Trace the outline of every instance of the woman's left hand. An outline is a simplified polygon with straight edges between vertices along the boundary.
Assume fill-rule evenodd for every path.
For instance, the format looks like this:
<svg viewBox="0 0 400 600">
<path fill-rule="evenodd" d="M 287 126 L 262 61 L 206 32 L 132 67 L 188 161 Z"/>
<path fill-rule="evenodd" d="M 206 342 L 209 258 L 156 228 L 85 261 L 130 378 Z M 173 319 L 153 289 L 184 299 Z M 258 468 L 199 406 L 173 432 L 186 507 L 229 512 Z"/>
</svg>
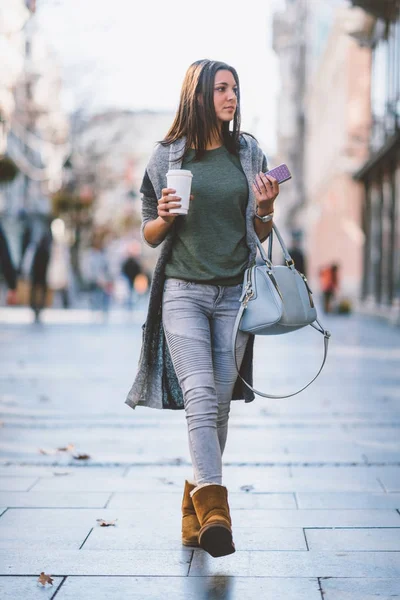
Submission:
<svg viewBox="0 0 400 600">
<path fill-rule="evenodd" d="M 264 216 L 272 212 L 274 207 L 274 202 L 279 193 L 279 185 L 276 179 L 261 172 L 256 177 L 256 181 L 253 185 L 253 190 L 257 201 L 258 213 L 260 216 Z"/>
</svg>

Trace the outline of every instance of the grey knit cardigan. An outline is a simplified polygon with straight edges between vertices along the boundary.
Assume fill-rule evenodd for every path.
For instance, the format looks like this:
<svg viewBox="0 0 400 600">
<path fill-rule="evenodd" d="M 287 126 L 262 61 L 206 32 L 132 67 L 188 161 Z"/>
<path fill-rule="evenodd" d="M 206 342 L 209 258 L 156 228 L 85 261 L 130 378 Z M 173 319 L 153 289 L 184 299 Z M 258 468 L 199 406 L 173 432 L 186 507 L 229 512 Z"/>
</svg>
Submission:
<svg viewBox="0 0 400 600">
<path fill-rule="evenodd" d="M 154 271 L 149 297 L 148 311 L 146 321 L 142 328 L 142 345 L 136 377 L 125 402 L 134 409 L 138 405 L 161 409 L 184 409 L 182 392 L 172 362 L 164 334 L 162 322 L 162 299 L 165 277 L 165 268 L 174 240 L 174 227 L 171 228 L 163 242 L 159 258 Z M 183 138 L 168 146 L 157 144 L 147 166 L 145 178 L 147 179 L 150 190 L 145 192 L 142 199 L 142 238 L 144 242 L 153 247 L 144 237 L 143 232 L 146 223 L 157 218 L 157 203 L 162 194 L 162 188 L 167 187 L 166 174 L 169 168 L 177 169 L 181 168 L 182 160 L 177 160 L 183 153 L 185 139 Z M 249 249 L 248 267 L 254 263 L 257 249 L 254 225 L 255 198 L 251 187 L 257 173 L 267 171 L 267 161 L 256 140 L 248 134 L 241 134 L 240 139 L 239 158 L 248 182 L 249 193 L 246 214 L 246 242 Z M 243 377 L 252 385 L 253 377 L 253 350 L 254 336 L 250 336 L 246 348 L 240 371 Z M 254 400 L 254 394 L 242 382 L 238 376 L 234 389 L 232 399 L 243 399 L 247 402 Z"/>
</svg>

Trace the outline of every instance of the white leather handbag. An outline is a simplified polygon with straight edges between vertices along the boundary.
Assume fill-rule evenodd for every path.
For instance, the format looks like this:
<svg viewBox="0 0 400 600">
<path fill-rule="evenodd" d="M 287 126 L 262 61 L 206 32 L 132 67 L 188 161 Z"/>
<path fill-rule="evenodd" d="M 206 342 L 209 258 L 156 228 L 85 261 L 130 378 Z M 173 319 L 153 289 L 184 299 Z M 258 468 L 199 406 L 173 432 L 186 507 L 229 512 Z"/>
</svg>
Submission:
<svg viewBox="0 0 400 600">
<path fill-rule="evenodd" d="M 245 271 L 239 311 L 236 319 L 232 337 L 232 350 L 237 371 L 244 384 L 255 393 L 263 397 L 276 399 L 294 396 L 308 387 L 320 374 L 326 361 L 330 332 L 324 329 L 318 319 L 311 291 L 306 276 L 295 269 L 295 265 L 275 224 L 269 238 L 269 251 L 267 256 L 261 243 L 257 237 L 257 245 L 264 264 L 260 266 L 256 265 L 249 268 Z M 324 354 L 322 364 L 316 376 L 305 386 L 296 392 L 284 395 L 272 395 L 256 390 L 242 378 L 239 372 L 236 355 L 236 342 L 238 330 L 255 335 L 279 335 L 295 331 L 308 325 L 312 326 L 324 336 Z M 273 232 L 275 233 L 283 251 L 286 265 L 272 265 L 272 252 Z"/>
</svg>

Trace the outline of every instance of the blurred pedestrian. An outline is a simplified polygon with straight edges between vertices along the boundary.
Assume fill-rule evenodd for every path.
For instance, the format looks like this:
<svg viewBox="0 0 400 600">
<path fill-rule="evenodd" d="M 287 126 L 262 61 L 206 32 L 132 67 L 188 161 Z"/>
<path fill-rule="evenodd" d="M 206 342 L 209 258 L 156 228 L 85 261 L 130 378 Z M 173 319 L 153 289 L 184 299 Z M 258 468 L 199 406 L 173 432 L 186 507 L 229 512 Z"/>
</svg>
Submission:
<svg viewBox="0 0 400 600">
<path fill-rule="evenodd" d="M 95 232 L 92 238 L 92 244 L 87 254 L 85 270 L 87 279 L 89 284 L 91 306 L 93 310 L 98 310 L 102 311 L 103 315 L 107 316 L 110 306 L 111 297 L 113 289 L 113 278 L 107 253 L 104 234 Z"/>
<path fill-rule="evenodd" d="M 17 272 L 12 260 L 6 235 L 4 230 L 0 223 L 0 271 L 5 281 L 8 288 L 6 299 L 6 303 L 9 305 L 13 305 L 17 303 L 17 294 L 16 290 L 17 286 Z"/>
<path fill-rule="evenodd" d="M 135 243 L 128 246 L 128 255 L 122 264 L 121 271 L 127 283 L 128 287 L 128 291 L 127 304 L 128 308 L 132 309 L 137 299 L 137 293 L 135 289 L 135 280 L 137 276 L 141 273 L 142 269 L 137 257 L 138 251 Z"/>
<path fill-rule="evenodd" d="M 331 264 L 331 265 L 323 267 L 319 270 L 320 286 L 323 297 L 323 309 L 325 313 L 329 313 L 333 311 L 333 306 L 339 286 L 339 266 L 336 264 Z"/>
<path fill-rule="evenodd" d="M 307 277 L 307 271 L 306 260 L 300 244 L 300 235 L 294 232 L 292 235 L 292 243 L 289 249 L 289 253 L 294 262 L 296 270 L 303 274 Z"/>
<path fill-rule="evenodd" d="M 231 399 L 254 400 L 254 395 L 237 376 L 231 345 L 232 332 L 239 307 L 244 271 L 256 260 L 256 237 L 265 240 L 271 232 L 274 202 L 280 190 L 277 181 L 266 174 L 267 161 L 255 138 L 240 131 L 239 81 L 235 69 L 225 63 L 201 59 L 191 65 L 186 74 L 176 117 L 166 137 L 157 145 L 147 166 L 141 188 L 144 241 L 154 248 L 163 242 L 152 283 L 138 372 L 126 403 L 133 408 L 137 405 L 168 409 L 185 409 L 194 475 L 192 481 L 185 481 L 182 509 L 182 543 L 188 546 L 200 546 L 213 556 L 222 556 L 235 552 L 226 488 L 222 483 L 222 457 L 227 437 Z M 181 206 L 179 195 L 166 185 L 166 171 L 181 168 L 192 172 L 192 199 L 187 216 L 176 216 L 171 211 Z M 237 356 L 243 378 L 252 382 L 252 353 L 254 336 L 238 332 Z"/>
<path fill-rule="evenodd" d="M 51 224 L 51 231 L 52 239 L 47 276 L 47 285 L 55 294 L 60 296 L 61 300 L 61 304 L 64 309 L 69 308 L 70 304 L 69 296 L 70 274 L 71 267 L 70 262 L 70 257 L 69 246 L 66 237 L 64 222 L 60 219 L 54 219 Z"/>
<path fill-rule="evenodd" d="M 50 257 L 51 246 L 52 240 L 50 231 L 46 231 L 40 238 L 33 255 L 31 269 L 30 306 L 34 312 L 35 322 L 40 322 L 40 314 L 46 304 L 46 300 L 48 288 L 47 283 L 47 273 Z"/>
</svg>

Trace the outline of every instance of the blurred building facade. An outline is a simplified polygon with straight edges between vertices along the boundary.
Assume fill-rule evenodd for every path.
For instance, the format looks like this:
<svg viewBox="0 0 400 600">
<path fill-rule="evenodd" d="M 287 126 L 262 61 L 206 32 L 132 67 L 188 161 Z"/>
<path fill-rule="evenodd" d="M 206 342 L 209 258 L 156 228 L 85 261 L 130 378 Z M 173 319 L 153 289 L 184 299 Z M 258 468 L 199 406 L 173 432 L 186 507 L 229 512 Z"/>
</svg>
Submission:
<svg viewBox="0 0 400 600">
<path fill-rule="evenodd" d="M 307 41 L 307 21 L 308 13 L 307 0 L 292 1 L 288 0 L 285 11 L 276 13 L 273 20 L 273 48 L 279 57 L 280 69 L 281 90 L 278 106 L 278 128 L 277 151 L 275 159 L 276 164 L 287 163 L 293 176 L 296 185 L 282 186 L 280 193 L 280 201 L 277 207 L 277 213 L 282 224 L 282 229 L 286 237 L 294 231 L 301 231 L 301 211 L 304 207 L 306 200 L 304 185 L 305 104 L 306 61 Z"/>
<path fill-rule="evenodd" d="M 361 296 L 365 309 L 369 311 L 376 311 L 400 323 L 400 2 L 384 0 L 359 0 L 352 2 L 366 10 L 371 18 L 369 26 L 364 30 L 359 42 L 369 46 L 372 50 L 371 91 L 371 109 L 372 123 L 368 157 L 355 174 L 355 179 L 363 184 L 363 199 L 362 224 L 365 240 L 363 251 L 363 263 Z"/>
<path fill-rule="evenodd" d="M 46 43 L 35 19 L 35 2 L 19 0 L 5 0 L 1 3 L 0 18 L 0 45 L 11 40 L 14 48 L 14 60 L 2 63 L 1 70 L 9 75 L 1 80 L 8 83 L 0 88 L 0 106 L 1 122 L 4 133 L 0 156 L 16 165 L 17 176 L 12 180 L 0 182 L 0 215 L 8 233 L 15 261 L 18 265 L 30 239 L 39 237 L 43 229 L 47 225 L 51 211 L 50 197 L 61 186 L 64 163 L 70 150 L 68 141 L 69 131 L 68 120 L 61 107 L 61 75 L 58 62 Z"/>
<path fill-rule="evenodd" d="M 331 264 L 339 264 L 341 294 L 354 300 L 358 300 L 362 268 L 362 254 L 364 239 L 361 224 L 363 186 L 354 180 L 353 175 L 367 158 L 370 123 L 370 71 L 371 53 L 368 48 L 361 48 L 356 41 L 348 35 L 364 16 L 363 12 L 338 5 L 330 16 L 330 29 L 324 28 L 326 35 L 326 44 L 319 55 L 309 53 L 309 75 L 306 88 L 306 107 L 307 121 L 305 139 L 305 172 L 307 203 L 303 216 L 304 227 L 307 243 L 308 264 L 316 288 L 320 269 Z"/>
<path fill-rule="evenodd" d="M 69 187 L 76 196 L 87 195 L 91 200 L 91 229 L 105 228 L 122 241 L 126 239 L 140 241 L 141 205 L 140 188 L 146 166 L 156 142 L 164 137 L 170 126 L 174 115 L 170 112 L 111 110 L 88 117 L 74 116 L 72 123 L 72 145 L 70 183 Z M 154 260 L 154 252 L 149 253 L 147 248 L 143 247 L 143 258 L 145 266 L 151 267 Z M 82 251 L 89 241 L 82 239 Z"/>
<path fill-rule="evenodd" d="M 297 180 L 293 179 L 291 208 L 283 215 L 287 230 L 300 229 L 304 234 L 309 278 L 317 289 L 320 268 L 333 263 L 340 264 L 341 296 L 351 299 L 361 310 L 371 310 L 376 314 L 395 315 L 399 305 L 399 241 L 400 229 L 398 213 L 399 191 L 398 175 L 399 87 L 400 62 L 398 12 L 382 12 L 387 2 L 359 1 L 357 8 L 341 0 L 287 0 L 286 11 L 275 18 L 274 46 L 283 65 L 282 77 L 292 77 L 294 84 L 283 83 L 280 106 L 284 106 L 288 121 L 301 123 L 289 138 L 282 124 L 278 145 L 281 162 L 288 162 L 294 173 L 302 170 L 299 186 L 301 193 L 297 199 Z M 284 30 L 288 22 L 292 28 L 298 11 L 304 24 L 304 38 L 298 47 L 291 48 L 290 40 L 286 45 L 284 37 L 290 38 L 290 30 Z"/>
</svg>

